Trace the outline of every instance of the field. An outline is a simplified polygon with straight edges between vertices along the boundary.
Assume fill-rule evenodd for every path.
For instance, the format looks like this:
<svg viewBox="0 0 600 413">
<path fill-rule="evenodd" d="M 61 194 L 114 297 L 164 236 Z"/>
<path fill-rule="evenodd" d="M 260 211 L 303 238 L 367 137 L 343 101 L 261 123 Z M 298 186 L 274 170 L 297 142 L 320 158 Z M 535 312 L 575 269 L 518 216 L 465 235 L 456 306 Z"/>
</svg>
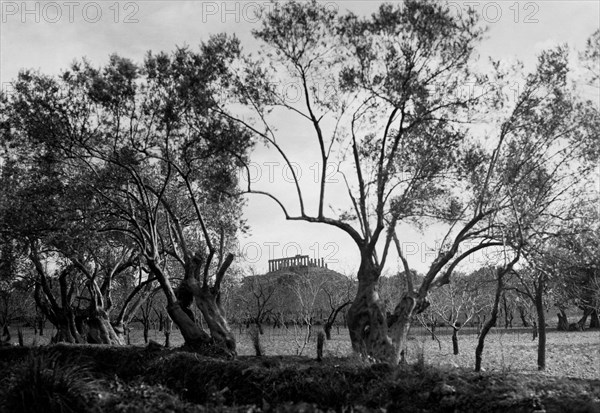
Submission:
<svg viewBox="0 0 600 413">
<path fill-rule="evenodd" d="M 581 332 L 564 332 L 549 329 L 547 340 L 546 370 L 543 374 L 550 376 L 590 379 L 600 379 L 600 330 L 589 330 Z M 537 340 L 532 340 L 531 330 L 522 328 L 506 329 L 495 328 L 491 331 L 486 340 L 483 359 L 483 367 L 486 371 L 505 372 L 537 373 Z M 452 352 L 450 329 L 439 328 L 436 332 L 440 341 L 441 350 L 436 340 L 432 340 L 430 334 L 422 328 L 412 329 L 407 352 L 407 361 L 414 364 L 421 356 L 426 364 L 445 368 L 474 368 L 474 354 L 477 343 L 477 333 L 472 329 L 463 329 L 459 335 L 460 354 L 455 356 Z M 303 342 L 307 331 L 298 327 L 286 329 L 265 328 L 265 333 L 259 337 L 266 356 L 292 356 L 299 355 L 316 357 L 316 327 L 305 347 Z M 352 354 L 347 330 L 341 327 L 332 331 L 332 340 L 325 342 L 324 357 L 346 357 Z M 249 332 L 244 328 L 235 328 L 239 356 L 253 356 L 255 352 Z M 47 344 L 53 333 L 50 328 L 43 337 L 38 336 L 34 338 L 32 329 L 24 329 L 24 340 L 26 345 L 34 344 Z M 133 328 L 131 335 L 132 345 L 144 345 L 143 334 L 139 328 Z M 164 345 L 165 338 L 162 331 L 151 330 L 148 338 Z M 178 330 L 174 330 L 171 335 L 171 347 L 181 346 L 183 340 Z M 16 342 L 16 333 L 13 333 L 13 342 Z"/>
</svg>

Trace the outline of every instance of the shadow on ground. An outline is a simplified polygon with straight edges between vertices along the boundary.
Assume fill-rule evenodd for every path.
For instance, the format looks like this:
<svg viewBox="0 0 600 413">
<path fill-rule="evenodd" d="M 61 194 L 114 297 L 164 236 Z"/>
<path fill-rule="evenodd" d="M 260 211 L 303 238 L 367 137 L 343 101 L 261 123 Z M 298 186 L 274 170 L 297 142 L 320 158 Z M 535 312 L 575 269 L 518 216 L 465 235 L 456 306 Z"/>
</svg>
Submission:
<svg viewBox="0 0 600 413">
<path fill-rule="evenodd" d="M 229 360 L 155 347 L 119 347 L 68 345 L 55 345 L 41 348 L 16 347 L 0 349 L 0 369 L 3 373 L 0 383 L 0 411 L 39 412 L 63 411 L 110 412 L 261 412 L 265 411 L 286 412 L 352 411 L 357 412 L 385 411 L 394 412 L 482 412 L 493 411 L 530 412 L 534 411 L 559 412 L 600 412 L 600 380 L 590 380 L 550 377 L 535 374 L 503 373 L 476 373 L 461 369 L 442 369 L 419 365 L 393 367 L 385 364 L 368 364 L 355 357 L 325 359 L 321 362 L 303 357 L 241 357 L 235 360 Z"/>
</svg>

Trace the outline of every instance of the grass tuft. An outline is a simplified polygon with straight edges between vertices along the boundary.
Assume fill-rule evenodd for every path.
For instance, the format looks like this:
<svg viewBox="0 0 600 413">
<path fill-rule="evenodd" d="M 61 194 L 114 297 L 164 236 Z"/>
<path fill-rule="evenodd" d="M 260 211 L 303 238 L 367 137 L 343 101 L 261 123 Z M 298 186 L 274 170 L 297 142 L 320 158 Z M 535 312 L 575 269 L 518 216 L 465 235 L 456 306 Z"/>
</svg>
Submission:
<svg viewBox="0 0 600 413">
<path fill-rule="evenodd" d="M 14 374 L 8 385 L 3 386 L 3 398 L 4 402 L 1 410 L 6 411 L 27 413 L 32 412 L 59 412 L 63 413 L 76 412 L 99 412 L 98 401 L 98 396 L 101 390 L 101 381 L 93 376 L 89 365 L 81 361 L 62 362 L 59 353 L 40 353 L 31 355 Z"/>
</svg>

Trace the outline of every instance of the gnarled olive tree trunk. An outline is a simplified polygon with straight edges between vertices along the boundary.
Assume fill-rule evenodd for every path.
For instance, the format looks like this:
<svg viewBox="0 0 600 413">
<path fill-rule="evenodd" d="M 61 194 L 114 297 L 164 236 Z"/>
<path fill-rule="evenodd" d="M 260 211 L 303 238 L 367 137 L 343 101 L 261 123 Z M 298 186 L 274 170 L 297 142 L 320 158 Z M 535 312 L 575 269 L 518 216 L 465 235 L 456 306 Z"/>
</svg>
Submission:
<svg viewBox="0 0 600 413">
<path fill-rule="evenodd" d="M 236 353 L 236 342 L 233 334 L 226 319 L 226 315 L 220 301 L 220 294 L 212 291 L 210 287 L 202 287 L 195 295 L 196 305 L 200 310 L 214 340 L 220 343 L 224 343 L 228 351 Z"/>
<path fill-rule="evenodd" d="M 236 341 L 227 321 L 225 312 L 220 300 L 220 288 L 221 282 L 232 262 L 234 258 L 233 254 L 229 254 L 221 265 L 216 274 L 214 282 L 212 286 L 209 285 L 207 276 L 208 269 L 204 267 L 204 275 L 202 285 L 199 281 L 200 277 L 200 271 L 203 266 L 203 260 L 201 254 L 197 254 L 190 258 L 186 267 L 186 276 L 183 284 L 192 294 L 197 307 L 199 308 L 210 332 L 211 337 L 217 344 L 221 346 L 232 356 L 236 356 Z M 208 261 L 205 265 L 209 265 Z"/>
<path fill-rule="evenodd" d="M 210 338 L 206 332 L 199 326 L 195 322 L 189 311 L 189 303 L 185 303 L 181 304 L 176 295 L 166 274 L 160 266 L 152 259 L 148 259 L 148 264 L 151 271 L 158 281 L 165 295 L 167 303 L 167 311 L 174 323 L 178 326 L 184 339 L 186 346 L 192 349 L 202 347 L 210 342 Z"/>
<path fill-rule="evenodd" d="M 103 308 L 91 308 L 86 322 L 88 331 L 87 332 L 87 342 L 93 344 L 124 345 L 125 343 L 123 336 L 117 333 L 117 332 L 111 323 L 108 312 Z"/>
<path fill-rule="evenodd" d="M 423 311 L 429 305 L 425 299 L 420 297 L 417 293 L 409 289 L 402 297 L 395 309 L 388 323 L 389 323 L 394 345 L 394 358 L 393 360 L 396 364 L 404 359 L 404 350 L 406 346 L 408 338 L 408 334 L 411 324 L 413 316 Z"/>
<path fill-rule="evenodd" d="M 89 282 L 90 300 L 90 304 L 86 311 L 85 318 L 81 324 L 85 324 L 85 329 L 80 328 L 80 330 L 86 330 L 85 339 L 88 343 L 95 344 L 120 345 L 124 345 L 125 343 L 121 336 L 115 330 L 111 323 L 109 313 L 112 306 L 112 302 L 109 291 L 104 295 L 93 278 Z"/>
<path fill-rule="evenodd" d="M 152 260 L 148 260 L 150 269 L 160 283 L 167 300 L 167 312 L 175 324 L 179 327 L 187 347 L 193 350 L 214 343 L 232 357 L 236 357 L 236 345 L 235 338 L 226 320 L 225 313 L 220 301 L 220 284 L 226 272 L 235 257 L 230 253 L 217 272 L 213 286 L 208 286 L 208 279 L 206 275 L 202 284 L 199 282 L 201 270 L 205 270 L 201 254 L 197 254 L 186 258 L 185 277 L 176 294 L 163 270 Z M 195 321 L 190 306 L 194 300 L 200 310 L 210 332 L 210 337 Z"/>
<path fill-rule="evenodd" d="M 61 342 L 81 344 L 86 342 L 85 338 L 76 327 L 75 315 L 71 310 L 64 310 L 58 311 L 52 316 L 48 318 L 57 330 L 56 334 L 51 339 L 51 343 L 59 343 Z"/>
<path fill-rule="evenodd" d="M 409 331 L 413 317 L 427 308 L 428 304 L 423 295 L 414 291 L 409 284 L 408 291 L 404 293 L 388 320 L 385 310 L 385 306 L 379 295 L 378 286 L 380 271 L 370 258 L 363 258 L 358 273 L 358 287 L 357 294 L 347 313 L 348 326 L 353 349 L 360 354 L 368 355 L 376 360 L 397 364 L 403 359 Z"/>
<path fill-rule="evenodd" d="M 347 313 L 350 338 L 353 348 L 357 353 L 370 356 L 377 360 L 392 360 L 394 356 L 394 349 L 392 341 L 388 334 L 385 306 L 379 295 L 378 286 L 380 271 L 370 258 L 363 255 L 358 273 L 358 287 L 356 296 Z"/>
<path fill-rule="evenodd" d="M 85 337 L 78 331 L 75 312 L 71 304 L 77 289 L 73 281 L 69 282 L 68 277 L 73 270 L 73 266 L 68 266 L 62 269 L 58 275 L 59 293 L 55 297 L 55 292 L 50 288 L 49 277 L 46 272 L 46 269 L 41 260 L 41 255 L 37 244 L 32 242 L 30 253 L 30 258 L 36 270 L 38 277 L 35 287 L 34 294 L 34 298 L 37 306 L 47 319 L 53 324 L 57 331 L 50 341 L 54 342 L 85 343 Z"/>
</svg>

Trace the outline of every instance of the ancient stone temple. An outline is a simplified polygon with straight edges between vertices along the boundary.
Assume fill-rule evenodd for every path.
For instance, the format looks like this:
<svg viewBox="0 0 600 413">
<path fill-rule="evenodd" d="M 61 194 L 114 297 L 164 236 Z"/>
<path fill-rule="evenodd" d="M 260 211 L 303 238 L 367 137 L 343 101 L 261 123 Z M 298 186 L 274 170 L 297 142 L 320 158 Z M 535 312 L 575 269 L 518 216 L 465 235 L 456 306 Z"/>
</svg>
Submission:
<svg viewBox="0 0 600 413">
<path fill-rule="evenodd" d="M 307 255 L 297 255 L 293 257 L 282 258 L 269 260 L 269 272 L 271 272 L 286 268 L 295 267 L 314 267 L 327 268 L 324 258 L 316 259 L 312 259 Z"/>
</svg>

